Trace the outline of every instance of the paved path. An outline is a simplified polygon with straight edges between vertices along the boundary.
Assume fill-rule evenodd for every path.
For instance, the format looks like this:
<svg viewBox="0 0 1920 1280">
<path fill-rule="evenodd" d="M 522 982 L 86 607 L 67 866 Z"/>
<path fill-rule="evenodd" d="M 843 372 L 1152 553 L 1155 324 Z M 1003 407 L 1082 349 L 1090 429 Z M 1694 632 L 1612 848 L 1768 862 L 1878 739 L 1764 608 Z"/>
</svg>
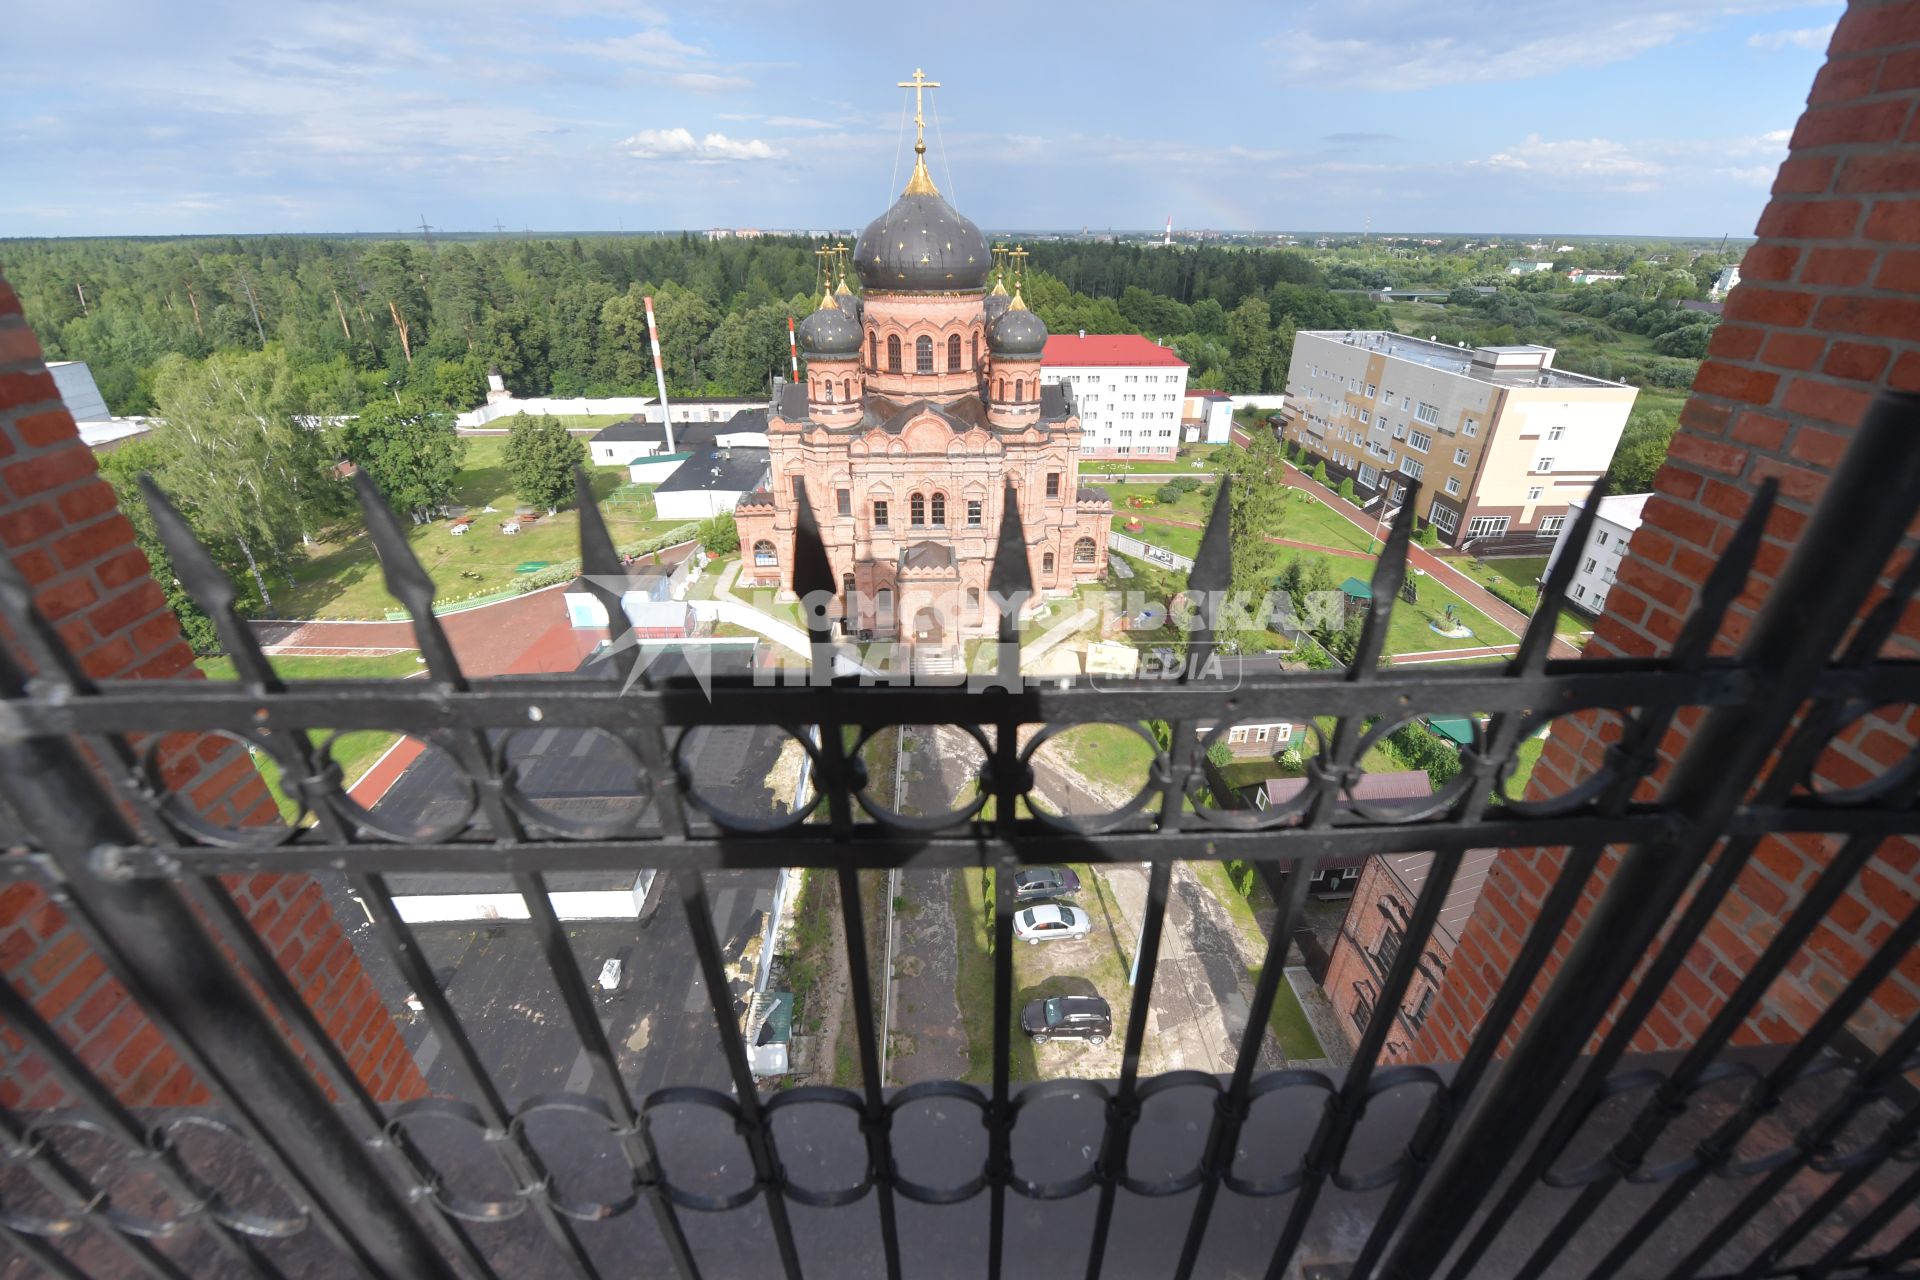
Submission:
<svg viewBox="0 0 1920 1280">
<path fill-rule="evenodd" d="M 589 630 L 575 632 L 566 619 L 560 586 L 519 595 L 505 601 L 440 616 L 440 622 L 465 673 L 472 676 L 573 670 L 601 633 Z M 409 652 L 418 648 L 411 622 L 368 622 L 320 619 L 316 620 L 257 620 L 249 623 L 268 654 L 358 654 Z"/>
</svg>

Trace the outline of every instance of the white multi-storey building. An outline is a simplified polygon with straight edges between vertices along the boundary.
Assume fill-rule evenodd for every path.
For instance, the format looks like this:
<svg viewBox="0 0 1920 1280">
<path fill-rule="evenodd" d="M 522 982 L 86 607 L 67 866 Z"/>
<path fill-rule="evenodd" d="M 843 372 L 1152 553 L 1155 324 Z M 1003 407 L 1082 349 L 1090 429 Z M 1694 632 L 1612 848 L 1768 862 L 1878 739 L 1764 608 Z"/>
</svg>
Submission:
<svg viewBox="0 0 1920 1280">
<path fill-rule="evenodd" d="M 1044 351 L 1041 382 L 1068 385 L 1082 424 L 1081 458 L 1173 458 L 1180 440 L 1188 367 L 1175 352 L 1138 335 L 1082 335 L 1049 336 Z"/>
<path fill-rule="evenodd" d="M 1587 544 L 1576 551 L 1569 545 L 1578 511 L 1584 507 L 1583 501 L 1571 500 L 1569 519 L 1561 529 L 1547 563 L 1547 573 L 1563 554 L 1578 554 L 1579 558 L 1568 592 L 1567 602 L 1581 611 L 1595 615 L 1601 613 L 1620 561 L 1634 532 L 1641 523 L 1643 509 L 1651 493 L 1609 496 L 1602 499 Z"/>
</svg>

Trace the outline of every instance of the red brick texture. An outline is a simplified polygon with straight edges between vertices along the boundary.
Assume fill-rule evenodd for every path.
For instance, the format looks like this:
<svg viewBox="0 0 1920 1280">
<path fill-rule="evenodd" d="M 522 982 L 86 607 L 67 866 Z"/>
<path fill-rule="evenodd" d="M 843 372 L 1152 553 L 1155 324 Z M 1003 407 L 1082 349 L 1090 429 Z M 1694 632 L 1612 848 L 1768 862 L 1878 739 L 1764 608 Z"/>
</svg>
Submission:
<svg viewBox="0 0 1920 1280">
<path fill-rule="evenodd" d="M 37 602 L 93 679 L 202 678 L 127 523 L 61 401 L 15 294 L 0 277 L 0 547 L 34 588 Z M 128 1105 L 192 1104 L 205 1097 L 188 1067 L 148 1022 L 82 935 L 37 886 L 22 881 L 0 890 L 0 970 L 103 1081 Z M 226 886 L 376 1098 L 402 1101 L 426 1092 L 396 1027 L 316 883 L 302 875 L 229 878 Z M 212 820 L 234 826 L 270 819 L 273 800 L 243 748 L 221 737 L 172 734 L 159 749 L 163 780 Z M 9 1030 L 0 1030 L 0 1103 L 37 1108 L 61 1104 L 61 1093 L 37 1058 Z"/>
<path fill-rule="evenodd" d="M 1370 859 L 1355 887 L 1340 936 L 1333 948 L 1322 987 L 1332 1004 L 1349 1049 L 1356 1047 L 1365 1026 L 1368 1009 L 1378 1007 L 1383 967 L 1378 961 L 1382 937 L 1392 926 L 1383 909 L 1383 901 L 1398 921 L 1405 922 L 1413 902 L 1402 884 L 1389 873 L 1384 859 Z M 1417 974 L 1403 1000 L 1399 1019 L 1388 1033 L 1381 1056 L 1386 1063 L 1412 1059 L 1420 1011 L 1428 996 L 1428 979 Z M 1445 934 L 1437 930 L 1427 950 L 1445 968 L 1451 967 L 1452 944 Z"/>
<path fill-rule="evenodd" d="M 1920 391 L 1920 0 L 1853 0 L 1838 25 L 1750 251 L 1645 512 L 1587 653 L 1597 657 L 1665 653 L 1762 479 L 1779 477 L 1782 496 L 1752 577 L 1718 639 L 1725 652 L 1740 644 L 1873 394 L 1884 387 Z M 1839 846 L 1837 837 L 1772 837 L 1760 847 L 1633 1043 L 1642 1050 L 1683 1047 L 1701 1032 Z M 1920 852 L 1911 840 L 1886 845 L 1741 1027 L 1740 1043 L 1788 1042 L 1803 1033 L 1920 897 Z M 1457 1060 L 1521 943 L 1514 921 L 1531 922 L 1562 861 L 1561 850 L 1508 850 L 1498 859 L 1420 1038 L 1416 1057 Z M 1845 731 L 1817 766 L 1821 786 L 1855 786 L 1910 754 L 1920 739 L 1920 711 L 1885 708 Z M 1529 785 L 1533 798 L 1564 791 L 1598 762 L 1604 745 L 1590 717 L 1567 717 L 1557 728 Z M 1849 1028 L 1870 1045 L 1880 1045 L 1920 1010 L 1920 964 L 1908 963 L 1882 986 Z M 1661 778 L 1684 748 L 1695 717 L 1687 716 L 1662 744 Z M 1602 862 L 1570 927 L 1576 932 L 1604 885 L 1611 864 Z M 1920 621 L 1911 614 L 1895 644 L 1909 657 L 1920 647 Z M 1564 936 L 1528 997 L 1536 1001 L 1567 952 Z"/>
</svg>

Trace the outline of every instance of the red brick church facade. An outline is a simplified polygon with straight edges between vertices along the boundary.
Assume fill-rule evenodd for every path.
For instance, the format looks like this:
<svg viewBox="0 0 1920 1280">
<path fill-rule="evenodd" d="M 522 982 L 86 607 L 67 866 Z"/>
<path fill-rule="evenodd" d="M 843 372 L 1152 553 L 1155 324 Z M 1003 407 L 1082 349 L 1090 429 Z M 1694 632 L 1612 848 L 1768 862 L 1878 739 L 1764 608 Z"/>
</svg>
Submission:
<svg viewBox="0 0 1920 1280">
<path fill-rule="evenodd" d="M 987 287 L 993 260 L 981 232 L 939 196 L 921 159 L 901 198 L 861 235 L 852 256 L 863 290 L 855 296 L 844 277 L 799 329 L 807 365 L 804 383 L 783 387 L 767 423 L 773 489 L 747 497 L 736 509 L 743 563 L 741 584 L 790 590 L 799 481 L 819 524 L 839 588 L 847 629 L 924 645 L 941 645 L 994 631 L 999 618 L 986 586 L 1009 485 L 1017 499 L 1038 595 L 1060 594 L 1104 576 L 1112 507 L 1106 493 L 1077 483 L 1082 425 L 1068 390 L 1039 382 L 1046 327 L 1001 280 Z"/>
</svg>

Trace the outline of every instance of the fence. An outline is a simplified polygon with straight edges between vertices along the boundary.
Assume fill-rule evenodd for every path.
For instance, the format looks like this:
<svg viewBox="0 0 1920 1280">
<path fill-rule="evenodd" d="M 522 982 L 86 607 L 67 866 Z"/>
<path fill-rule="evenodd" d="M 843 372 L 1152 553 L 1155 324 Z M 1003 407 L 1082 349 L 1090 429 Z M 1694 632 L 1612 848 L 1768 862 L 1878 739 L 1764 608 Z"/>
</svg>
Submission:
<svg viewBox="0 0 1920 1280">
<path fill-rule="evenodd" d="M 1193 559 L 1115 531 L 1109 531 L 1108 540 L 1110 550 L 1139 559 L 1143 559 L 1161 566 L 1183 571 L 1190 571 L 1195 567 Z"/>
<path fill-rule="evenodd" d="M 151 500 L 178 576 L 220 625 L 241 678 L 226 684 L 87 681 L 11 566 L 0 570 L 1 793 L 21 826 L 0 871 L 47 884 L 214 1096 L 206 1109 L 130 1114 L 12 986 L 0 985 L 7 1031 L 66 1088 L 79 1113 L 0 1112 L 7 1161 L 45 1191 L 0 1213 L 0 1238 L 50 1273 L 467 1275 L 652 1273 L 1001 1274 L 1016 1251 L 1080 1273 L 1285 1274 L 1307 1262 L 1369 1276 L 1910 1274 L 1920 1246 L 1912 1204 L 1920 1114 L 1902 1080 L 1920 1047 L 1920 1020 L 1872 1049 L 1849 1044 L 1843 1028 L 1920 939 L 1912 907 L 1797 1037 L 1769 1048 L 1735 1048 L 1734 1033 L 1884 841 L 1920 831 L 1912 758 L 1842 794 L 1808 782 L 1828 743 L 1865 709 L 1920 702 L 1920 665 L 1881 656 L 1920 580 L 1920 558 L 1895 555 L 1920 503 L 1920 401 L 1878 405 L 1733 657 L 1712 647 L 1759 551 L 1772 490 L 1762 490 L 1666 658 L 1583 662 L 1547 658 L 1572 561 L 1557 565 L 1518 652 L 1501 665 L 1443 671 L 1379 667 L 1412 533 L 1409 500 L 1377 564 L 1357 660 L 1346 673 L 1252 674 L 1224 688 L 1190 662 L 1180 681 L 1023 686 L 1012 609 L 999 625 L 997 689 L 885 685 L 833 674 L 828 605 L 808 610 L 812 666 L 787 683 L 718 674 L 707 687 L 642 671 L 622 644 L 580 676 L 468 679 L 458 668 L 400 524 L 363 481 L 362 498 L 390 588 L 413 619 L 428 679 L 282 684 L 232 608 L 233 592 L 163 499 Z M 882 1089 L 857 868 L 995 867 L 989 1079 Z M 1066 860 L 1150 864 L 1136 989 L 1114 1078 L 1014 1086 L 1014 868 Z M 761 1094 L 751 1074 L 705 878 L 717 868 L 828 868 L 838 876 L 860 1085 Z M 374 1101 L 230 900 L 230 877 L 343 876 L 371 912 L 369 936 L 410 985 L 458 1081 L 458 1093 L 387 1107 Z M 727 1088 L 668 1081 L 637 1098 L 546 891 L 567 870 L 644 867 L 666 872 L 700 970 L 687 1011 L 710 1011 Z M 509 1102 L 471 1027 L 393 906 L 387 877 L 480 870 L 513 876 L 555 992 L 543 1035 L 573 1034 L 586 1056 L 581 1088 Z M 1346 1071 L 1260 1070 L 1261 1046 L 1317 859 L 1429 851 L 1433 855 L 1396 953 L 1381 962 L 1376 1009 Z M 1255 865 L 1278 905 L 1231 1071 L 1142 1074 L 1174 863 L 1232 859 Z M 1386 1066 L 1381 1059 L 1466 851 L 1491 846 L 1564 847 L 1567 865 L 1459 1062 Z M 1650 1059 L 1627 1048 L 1741 868 L 1767 833 L 1831 833 L 1836 850 L 1686 1052 Z M 309 820 L 265 829 L 214 827 L 145 767 L 157 734 L 232 734 L 275 760 Z M 401 831 L 346 799 L 319 729 L 400 729 L 432 742 L 453 761 L 460 811 L 428 830 Z M 595 731 L 637 763 L 643 806 L 615 822 L 579 822 L 523 794 L 500 739 L 528 725 Z M 1206 746 L 1239 719 L 1331 720 L 1300 797 L 1256 814 L 1194 805 Z M 955 725 L 983 752 L 979 789 L 945 815 L 906 817 L 869 798 L 860 747 L 880 726 Z M 1108 812 L 1060 814 L 1035 796 L 1035 751 L 1078 725 L 1169 724 L 1140 793 Z M 1410 716 L 1485 711 L 1459 778 L 1422 803 L 1374 809 L 1348 794 L 1367 751 Z M 689 739 L 730 726 L 764 726 L 802 742 L 813 784 L 797 812 L 749 815 L 691 765 Z M 1598 771 L 1569 793 L 1525 802 L 1500 795 L 1521 744 L 1544 721 L 1602 715 L 1623 727 Z M 1006 601 L 1030 597 L 1028 548 L 1011 492 L 990 585 Z M 1208 602 L 1229 584 L 1225 481 L 1187 587 Z M 838 587 L 805 505 L 792 549 L 796 590 L 824 602 Z M 581 555 L 590 579 L 618 577 L 619 557 L 583 494 Z M 1668 729 L 1684 714 L 1693 735 L 1656 795 L 1643 792 Z M 1591 869 L 1619 850 L 1607 888 L 1572 925 Z M 1564 946 L 1558 976 L 1529 1004 L 1532 978 Z M 129 1156 L 158 1190 L 130 1191 L 118 1173 Z M 1211 654 L 1211 613 L 1202 613 L 1189 656 Z"/>
</svg>

